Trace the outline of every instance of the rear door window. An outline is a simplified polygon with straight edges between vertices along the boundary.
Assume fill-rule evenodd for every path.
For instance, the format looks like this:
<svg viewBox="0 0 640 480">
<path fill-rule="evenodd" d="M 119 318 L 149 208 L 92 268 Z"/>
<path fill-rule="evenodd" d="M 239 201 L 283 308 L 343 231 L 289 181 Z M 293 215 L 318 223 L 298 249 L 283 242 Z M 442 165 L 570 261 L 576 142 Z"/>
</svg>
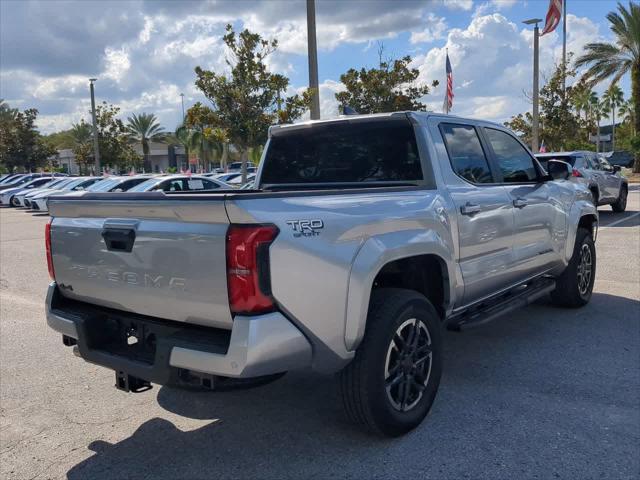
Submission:
<svg viewBox="0 0 640 480">
<path fill-rule="evenodd" d="M 523 183 L 537 181 L 538 173 L 533 158 L 525 148 L 511 135 L 503 131 L 491 128 L 485 128 L 485 132 L 490 145 L 500 169 L 505 183 Z"/>
<path fill-rule="evenodd" d="M 490 183 L 494 182 L 487 158 L 483 149 L 475 127 L 468 125 L 446 123 L 440 125 L 441 132 L 444 138 L 449 157 L 452 167 L 456 174 L 468 181 L 475 184 Z"/>
<path fill-rule="evenodd" d="M 407 118 L 402 117 L 398 119 L 342 121 L 317 124 L 313 126 L 278 130 L 273 133 L 268 144 L 261 180 L 263 184 L 347 183 L 362 182 L 415 181 L 422 180 L 423 176 L 413 127 Z"/>
</svg>

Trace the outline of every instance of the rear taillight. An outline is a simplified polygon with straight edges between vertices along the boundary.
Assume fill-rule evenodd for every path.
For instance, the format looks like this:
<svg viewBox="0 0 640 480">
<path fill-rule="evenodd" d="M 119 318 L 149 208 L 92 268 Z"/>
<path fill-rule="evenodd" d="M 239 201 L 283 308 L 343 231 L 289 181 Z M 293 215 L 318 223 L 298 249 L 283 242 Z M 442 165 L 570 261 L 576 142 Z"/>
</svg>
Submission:
<svg viewBox="0 0 640 480">
<path fill-rule="evenodd" d="M 575 177 L 583 177 L 583 176 L 580 172 L 580 171 L 574 168 L 572 171 L 572 176 Z"/>
<path fill-rule="evenodd" d="M 55 275 L 52 257 L 51 244 L 51 225 L 52 219 L 45 225 L 45 241 L 46 255 L 49 274 L 52 280 L 55 280 Z"/>
<path fill-rule="evenodd" d="M 277 226 L 270 225 L 231 225 L 227 233 L 226 245 L 228 294 L 231 312 L 235 314 L 247 314 L 264 313 L 274 310 L 274 305 L 271 295 L 269 267 L 269 247 L 278 234 Z"/>
</svg>

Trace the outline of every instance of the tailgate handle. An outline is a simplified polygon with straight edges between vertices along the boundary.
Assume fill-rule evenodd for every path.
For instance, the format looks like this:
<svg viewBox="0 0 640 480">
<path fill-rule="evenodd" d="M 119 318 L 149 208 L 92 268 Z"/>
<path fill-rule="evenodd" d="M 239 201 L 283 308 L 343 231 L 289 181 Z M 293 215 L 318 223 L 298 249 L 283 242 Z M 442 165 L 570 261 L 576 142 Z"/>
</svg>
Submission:
<svg viewBox="0 0 640 480">
<path fill-rule="evenodd" d="M 109 251 L 114 251 L 131 252 L 135 241 L 136 235 L 135 230 L 131 228 L 105 228 L 102 232 L 102 236 Z"/>
</svg>

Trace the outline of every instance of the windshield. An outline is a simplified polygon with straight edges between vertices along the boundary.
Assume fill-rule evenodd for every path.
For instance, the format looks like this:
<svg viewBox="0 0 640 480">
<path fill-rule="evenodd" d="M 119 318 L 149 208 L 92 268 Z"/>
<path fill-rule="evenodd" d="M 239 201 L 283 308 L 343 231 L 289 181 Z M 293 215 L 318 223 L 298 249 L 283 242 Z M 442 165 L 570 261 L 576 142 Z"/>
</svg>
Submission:
<svg viewBox="0 0 640 480">
<path fill-rule="evenodd" d="M 422 180 L 423 176 L 413 126 L 406 117 L 388 117 L 390 118 L 331 122 L 317 124 L 310 127 L 286 128 L 274 131 L 267 148 L 261 180 L 263 184 L 345 183 L 366 182 L 401 182 Z"/>
<path fill-rule="evenodd" d="M 77 179 L 77 178 L 68 182 L 63 186 L 62 190 L 70 190 L 74 187 L 84 182 L 86 182 L 87 178 L 83 178 Z"/>
<path fill-rule="evenodd" d="M 144 192 L 150 190 L 154 186 L 160 181 L 156 178 L 151 178 L 139 184 L 128 190 L 128 192 Z"/>
<path fill-rule="evenodd" d="M 106 192 L 113 188 L 123 181 L 119 178 L 107 178 L 94 184 L 86 189 L 87 191 L 96 192 Z"/>
<path fill-rule="evenodd" d="M 73 178 L 69 179 L 70 178 L 65 178 L 65 179 L 57 181 L 54 186 L 55 189 L 61 189 L 69 183 L 75 180 Z"/>
</svg>

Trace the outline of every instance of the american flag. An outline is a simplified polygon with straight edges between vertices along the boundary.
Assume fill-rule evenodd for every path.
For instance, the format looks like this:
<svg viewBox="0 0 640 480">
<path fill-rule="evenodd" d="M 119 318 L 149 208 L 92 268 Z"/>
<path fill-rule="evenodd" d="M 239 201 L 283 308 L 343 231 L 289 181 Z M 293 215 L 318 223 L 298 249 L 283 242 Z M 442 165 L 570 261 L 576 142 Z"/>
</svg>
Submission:
<svg viewBox="0 0 640 480">
<path fill-rule="evenodd" d="M 454 95 L 453 90 L 453 76 L 451 64 L 449 58 L 447 51 L 446 58 L 446 67 L 447 87 L 443 107 L 443 111 L 448 114 L 453 104 L 453 99 Z"/>
<path fill-rule="evenodd" d="M 545 25 L 543 30 L 541 36 L 547 33 L 553 32 L 557 27 L 560 22 L 562 15 L 563 0 L 550 0 L 548 12 L 546 16 Z"/>
</svg>

